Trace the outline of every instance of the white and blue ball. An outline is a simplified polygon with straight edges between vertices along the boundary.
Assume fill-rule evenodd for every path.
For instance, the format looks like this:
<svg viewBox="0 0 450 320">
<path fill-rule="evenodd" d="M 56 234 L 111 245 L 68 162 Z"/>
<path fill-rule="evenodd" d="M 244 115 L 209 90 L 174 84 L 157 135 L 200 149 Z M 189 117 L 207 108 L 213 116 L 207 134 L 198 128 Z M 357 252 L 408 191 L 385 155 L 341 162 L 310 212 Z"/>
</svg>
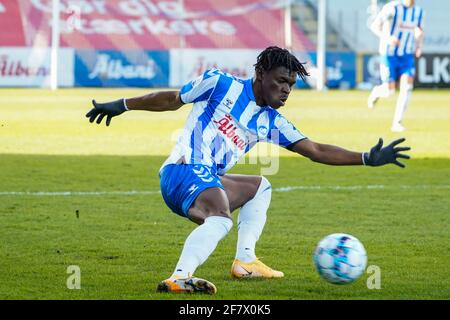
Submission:
<svg viewBox="0 0 450 320">
<path fill-rule="evenodd" d="M 364 273 L 367 263 L 367 256 L 365 248 L 358 239 L 348 234 L 338 233 L 328 235 L 319 242 L 314 253 L 314 263 L 319 274 L 327 281 L 334 284 L 345 284 L 353 282 L 357 279 Z"/>
</svg>

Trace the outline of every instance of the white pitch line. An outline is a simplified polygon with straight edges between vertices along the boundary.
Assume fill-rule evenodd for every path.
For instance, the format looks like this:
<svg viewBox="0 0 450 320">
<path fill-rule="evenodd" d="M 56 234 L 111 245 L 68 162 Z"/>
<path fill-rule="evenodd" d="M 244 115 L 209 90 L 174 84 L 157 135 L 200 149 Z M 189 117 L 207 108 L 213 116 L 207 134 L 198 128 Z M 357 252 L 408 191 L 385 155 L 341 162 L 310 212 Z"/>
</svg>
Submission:
<svg viewBox="0 0 450 320">
<path fill-rule="evenodd" d="M 385 189 L 450 189 L 450 185 L 404 185 L 396 186 L 374 185 L 356 185 L 352 186 L 290 186 L 286 187 L 274 188 L 273 191 L 280 192 L 288 192 L 296 190 L 356 190 L 362 190 Z"/>
<path fill-rule="evenodd" d="M 118 195 L 122 196 L 139 195 L 146 195 L 159 194 L 161 191 L 109 191 L 87 192 L 64 191 L 58 192 L 46 192 L 40 191 L 42 192 L 0 192 L 0 196 L 87 196 Z"/>
<path fill-rule="evenodd" d="M 334 186 L 291 186 L 275 188 L 272 190 L 275 192 L 289 192 L 299 190 L 333 190 L 337 191 L 344 190 L 344 191 L 351 190 L 366 190 L 389 189 L 409 189 L 413 190 L 422 189 L 424 190 L 429 189 L 450 189 L 450 185 L 403 185 L 397 186 L 375 185 Z M 94 191 L 90 192 L 72 191 L 48 192 L 47 191 L 31 192 L 10 192 L 6 191 L 0 192 L 0 196 L 111 196 L 116 195 L 120 196 L 151 195 L 160 194 L 160 191 L 141 191 L 134 190 L 130 191 Z"/>
</svg>

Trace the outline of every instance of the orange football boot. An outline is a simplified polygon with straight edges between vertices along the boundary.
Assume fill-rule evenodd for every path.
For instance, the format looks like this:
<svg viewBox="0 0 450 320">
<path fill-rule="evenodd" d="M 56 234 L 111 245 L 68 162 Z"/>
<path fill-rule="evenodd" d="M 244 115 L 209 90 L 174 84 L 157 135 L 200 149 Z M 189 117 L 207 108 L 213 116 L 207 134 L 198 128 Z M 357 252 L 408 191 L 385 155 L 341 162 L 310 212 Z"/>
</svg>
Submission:
<svg viewBox="0 0 450 320">
<path fill-rule="evenodd" d="M 214 284 L 204 279 L 193 277 L 186 278 L 169 278 L 159 283 L 157 288 L 157 292 L 183 293 L 199 293 L 216 294 L 217 290 Z"/>
<path fill-rule="evenodd" d="M 284 272 L 274 270 L 269 267 L 263 263 L 259 259 L 253 260 L 255 261 L 249 263 L 245 263 L 237 259 L 235 259 L 232 265 L 231 271 L 231 275 L 236 278 L 279 278 L 284 277 Z"/>
</svg>

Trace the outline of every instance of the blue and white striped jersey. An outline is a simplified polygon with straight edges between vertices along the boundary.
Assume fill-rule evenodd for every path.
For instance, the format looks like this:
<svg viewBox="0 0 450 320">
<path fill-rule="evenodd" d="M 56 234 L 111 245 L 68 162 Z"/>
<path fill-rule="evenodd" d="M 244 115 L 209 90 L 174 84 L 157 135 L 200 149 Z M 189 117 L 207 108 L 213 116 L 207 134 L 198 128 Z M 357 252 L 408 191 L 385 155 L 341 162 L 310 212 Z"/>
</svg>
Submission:
<svg viewBox="0 0 450 320">
<path fill-rule="evenodd" d="M 276 110 L 268 106 L 258 106 L 255 101 L 252 85 L 252 79 L 243 80 L 234 77 L 217 69 L 211 69 L 181 88 L 180 93 L 181 100 L 185 103 L 193 103 L 193 107 L 189 115 L 185 126 L 170 156 L 164 163 L 161 168 L 166 165 L 176 163 L 182 158 L 186 164 L 202 164 L 210 166 L 216 169 L 219 175 L 223 175 L 246 153 L 259 141 L 271 142 L 286 147 L 306 137 L 299 131 Z"/>
<path fill-rule="evenodd" d="M 423 28 L 424 20 L 424 10 L 420 7 L 416 5 L 408 8 L 398 1 L 393 1 L 383 6 L 375 21 L 382 24 L 382 34 L 380 39 L 379 52 L 381 55 L 394 56 L 401 56 L 410 54 L 414 54 L 415 46 L 415 31 L 417 27 Z M 396 37 L 399 41 L 399 46 L 394 46 L 389 43 L 389 38 L 392 36 Z"/>
</svg>

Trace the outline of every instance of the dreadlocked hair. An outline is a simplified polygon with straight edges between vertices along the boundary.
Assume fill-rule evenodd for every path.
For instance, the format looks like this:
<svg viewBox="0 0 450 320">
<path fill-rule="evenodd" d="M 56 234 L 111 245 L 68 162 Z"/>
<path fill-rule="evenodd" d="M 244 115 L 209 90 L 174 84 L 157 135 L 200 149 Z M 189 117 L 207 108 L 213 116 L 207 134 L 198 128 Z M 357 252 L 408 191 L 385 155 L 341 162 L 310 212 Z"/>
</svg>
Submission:
<svg viewBox="0 0 450 320">
<path fill-rule="evenodd" d="M 281 66 L 287 68 L 291 72 L 295 72 L 299 76 L 300 76 L 304 82 L 309 74 L 306 70 L 303 63 L 299 62 L 297 58 L 286 49 L 275 46 L 268 47 L 258 55 L 256 64 L 254 66 L 255 70 L 268 71 Z"/>
</svg>

